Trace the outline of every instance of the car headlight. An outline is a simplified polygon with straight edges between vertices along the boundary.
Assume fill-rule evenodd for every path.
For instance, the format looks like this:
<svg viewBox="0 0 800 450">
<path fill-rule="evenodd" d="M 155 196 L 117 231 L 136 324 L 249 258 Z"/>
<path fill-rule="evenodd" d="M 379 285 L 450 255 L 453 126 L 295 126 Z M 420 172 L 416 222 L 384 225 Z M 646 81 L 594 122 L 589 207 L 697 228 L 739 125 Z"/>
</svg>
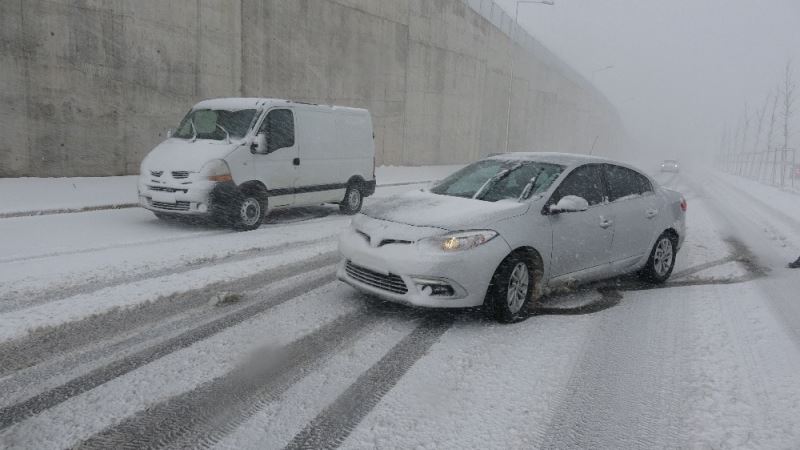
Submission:
<svg viewBox="0 0 800 450">
<path fill-rule="evenodd" d="M 444 252 L 448 253 L 469 250 L 482 245 L 497 237 L 498 233 L 491 230 L 473 230 L 469 231 L 458 232 L 424 239 L 418 242 L 421 248 L 425 250 L 432 251 Z"/>
<path fill-rule="evenodd" d="M 202 177 L 211 181 L 222 182 L 227 182 L 232 181 L 232 176 L 229 167 L 225 161 L 221 160 L 212 160 L 203 166 L 200 173 Z"/>
</svg>

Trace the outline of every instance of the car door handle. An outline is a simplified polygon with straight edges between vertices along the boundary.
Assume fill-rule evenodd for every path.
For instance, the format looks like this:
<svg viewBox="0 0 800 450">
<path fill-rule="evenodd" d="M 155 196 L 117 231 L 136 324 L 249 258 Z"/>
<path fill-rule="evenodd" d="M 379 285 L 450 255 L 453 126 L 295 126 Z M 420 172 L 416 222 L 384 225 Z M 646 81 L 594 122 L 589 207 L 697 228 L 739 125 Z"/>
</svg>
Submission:
<svg viewBox="0 0 800 450">
<path fill-rule="evenodd" d="M 294 166 L 300 166 L 300 158 L 294 158 L 293 163 Z"/>
<path fill-rule="evenodd" d="M 658 210 L 654 209 L 650 209 L 645 212 L 645 216 L 649 219 L 651 219 L 657 216 L 659 212 Z"/>
<path fill-rule="evenodd" d="M 600 227 L 606 229 L 612 226 L 613 225 L 613 221 L 609 219 L 603 218 L 601 216 L 600 223 Z"/>
</svg>

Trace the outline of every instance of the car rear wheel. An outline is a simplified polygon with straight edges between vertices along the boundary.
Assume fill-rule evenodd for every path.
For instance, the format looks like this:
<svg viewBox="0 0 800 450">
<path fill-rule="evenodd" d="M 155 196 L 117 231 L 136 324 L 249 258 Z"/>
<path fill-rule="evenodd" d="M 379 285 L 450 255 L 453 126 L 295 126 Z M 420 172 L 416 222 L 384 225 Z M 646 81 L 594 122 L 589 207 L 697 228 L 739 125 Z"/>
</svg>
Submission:
<svg viewBox="0 0 800 450">
<path fill-rule="evenodd" d="M 503 323 L 511 323 L 521 320 L 526 317 L 534 291 L 534 274 L 529 261 L 520 253 L 513 253 L 504 260 L 495 272 L 488 290 L 486 304 L 487 310 L 494 319 Z"/>
<path fill-rule="evenodd" d="M 666 282 L 672 274 L 676 257 L 676 240 L 672 234 L 664 232 L 657 240 L 652 250 L 649 258 L 643 270 L 641 271 L 640 276 L 646 281 L 658 284 Z"/>
<path fill-rule="evenodd" d="M 340 204 L 340 211 L 344 214 L 349 215 L 353 215 L 357 213 L 361 210 L 363 203 L 363 193 L 361 187 L 356 183 L 351 183 L 347 189 L 344 198 Z"/>
</svg>

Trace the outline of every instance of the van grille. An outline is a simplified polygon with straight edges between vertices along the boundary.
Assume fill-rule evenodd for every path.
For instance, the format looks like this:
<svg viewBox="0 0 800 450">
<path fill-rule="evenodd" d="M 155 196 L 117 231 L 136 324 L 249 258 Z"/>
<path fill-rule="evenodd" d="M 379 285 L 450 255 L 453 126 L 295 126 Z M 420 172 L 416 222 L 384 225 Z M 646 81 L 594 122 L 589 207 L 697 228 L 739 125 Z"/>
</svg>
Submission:
<svg viewBox="0 0 800 450">
<path fill-rule="evenodd" d="M 154 201 L 150 200 L 150 205 L 155 208 L 172 211 L 188 211 L 190 208 L 190 202 L 186 201 L 179 201 L 175 203 L 166 203 Z"/>
<path fill-rule="evenodd" d="M 175 179 L 185 179 L 189 177 L 189 172 L 187 171 L 173 171 L 171 176 Z"/>
<path fill-rule="evenodd" d="M 406 294 L 408 290 L 407 286 L 399 276 L 393 274 L 385 275 L 373 271 L 354 264 L 350 261 L 346 262 L 346 273 L 352 278 L 360 282 L 376 288 L 398 294 Z"/>
</svg>

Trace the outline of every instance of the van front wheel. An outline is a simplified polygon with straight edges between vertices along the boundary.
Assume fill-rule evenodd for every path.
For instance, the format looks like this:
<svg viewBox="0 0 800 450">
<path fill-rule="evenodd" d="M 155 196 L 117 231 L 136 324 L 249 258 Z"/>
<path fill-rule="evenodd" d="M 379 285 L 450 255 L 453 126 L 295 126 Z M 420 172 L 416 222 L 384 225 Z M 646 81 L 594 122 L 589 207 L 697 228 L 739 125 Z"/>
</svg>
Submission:
<svg viewBox="0 0 800 450">
<path fill-rule="evenodd" d="M 347 188 L 344 198 L 340 204 L 340 211 L 344 214 L 349 215 L 353 215 L 357 213 L 361 210 L 363 203 L 363 194 L 361 188 L 358 184 L 352 183 Z"/>
<path fill-rule="evenodd" d="M 244 192 L 238 203 L 237 207 L 233 212 L 235 215 L 235 222 L 234 229 L 241 231 L 249 231 L 257 229 L 261 226 L 266 214 L 267 204 L 267 200 L 257 193 L 253 192 Z"/>
</svg>

